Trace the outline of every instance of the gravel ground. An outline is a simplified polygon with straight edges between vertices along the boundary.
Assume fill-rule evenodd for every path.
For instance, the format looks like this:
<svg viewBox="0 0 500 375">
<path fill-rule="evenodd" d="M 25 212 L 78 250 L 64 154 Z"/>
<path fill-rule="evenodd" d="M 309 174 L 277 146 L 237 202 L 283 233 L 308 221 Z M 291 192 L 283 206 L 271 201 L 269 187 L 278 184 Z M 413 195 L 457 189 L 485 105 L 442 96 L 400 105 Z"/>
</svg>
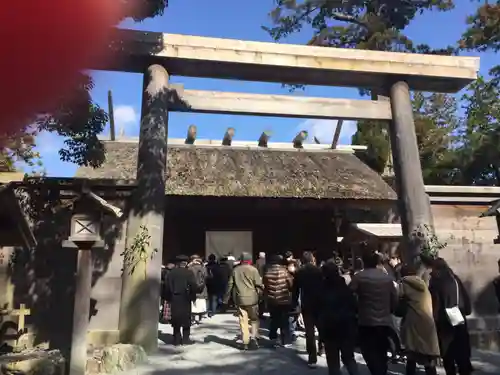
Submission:
<svg viewBox="0 0 500 375">
<path fill-rule="evenodd" d="M 296 344 L 290 348 L 284 348 L 272 349 L 264 339 L 261 348 L 255 351 L 241 352 L 235 339 L 239 333 L 237 319 L 228 313 L 204 320 L 202 324 L 192 328 L 193 345 L 178 348 L 171 346 L 172 336 L 172 328 L 167 325 L 160 325 L 160 331 L 159 352 L 151 357 L 148 364 L 126 373 L 132 375 L 224 375 L 228 374 L 241 375 L 295 375 L 302 374 L 306 371 L 320 375 L 327 375 L 326 362 L 324 358 L 319 358 L 317 370 L 309 370 L 306 365 L 305 342 L 303 337 L 299 337 Z M 476 369 L 475 375 L 500 374 L 500 353 L 484 352 L 474 352 L 473 364 Z M 399 375 L 404 375 L 404 367 L 400 365 L 390 365 L 390 374 Z M 356 356 L 360 365 L 361 375 L 370 375 L 361 356 Z M 261 329 L 261 337 L 267 337 L 267 329 Z M 444 370 L 439 372 L 444 375 Z"/>
</svg>

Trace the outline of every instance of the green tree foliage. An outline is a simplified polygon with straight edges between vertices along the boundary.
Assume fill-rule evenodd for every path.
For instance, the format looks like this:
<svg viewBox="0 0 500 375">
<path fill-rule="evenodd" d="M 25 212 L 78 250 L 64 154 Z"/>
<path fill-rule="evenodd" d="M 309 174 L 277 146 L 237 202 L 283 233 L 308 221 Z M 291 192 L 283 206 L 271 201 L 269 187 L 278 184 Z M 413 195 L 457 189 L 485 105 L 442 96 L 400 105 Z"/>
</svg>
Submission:
<svg viewBox="0 0 500 375">
<path fill-rule="evenodd" d="M 483 52 L 491 51 L 496 53 L 500 51 L 500 0 L 495 1 L 497 2 L 492 3 L 488 1 L 479 1 L 479 6 L 475 13 L 467 18 L 467 28 L 459 42 L 460 48 L 463 50 Z M 492 83 L 500 87 L 500 64 L 492 67 L 489 72 L 493 79 Z M 470 90 L 476 90 L 473 85 Z"/>
<path fill-rule="evenodd" d="M 500 90 L 496 82 L 481 77 L 471 85 L 468 92 L 463 96 L 463 103 L 465 110 L 465 114 L 460 136 L 461 146 L 457 153 L 457 165 L 461 166 L 459 172 L 460 180 L 463 184 L 486 185 L 500 185 Z"/>
<path fill-rule="evenodd" d="M 300 32 L 306 24 L 313 28 L 313 35 L 307 44 L 318 46 L 404 52 L 439 54 L 454 54 L 457 49 L 451 46 L 435 50 L 424 44 L 416 45 L 404 34 L 404 30 L 416 16 L 427 10 L 447 11 L 453 9 L 454 5 L 453 0 L 381 0 L 377 1 L 369 0 L 350 1 L 340 0 L 275 0 L 276 7 L 270 12 L 272 27 L 263 27 L 274 40 L 278 41 L 294 33 Z M 303 88 L 303 85 L 292 85 L 290 89 Z M 369 94 L 366 90 L 362 89 L 361 94 Z"/>
<path fill-rule="evenodd" d="M 0 135 L 0 165 L 0 170 L 13 170 L 15 162 L 22 161 L 30 165 L 39 164 L 39 154 L 34 151 L 37 134 L 42 131 L 54 132 L 66 138 L 64 142 L 65 146 L 58 152 L 62 160 L 86 166 L 98 167 L 104 160 L 104 148 L 97 136 L 102 132 L 108 120 L 108 114 L 93 101 L 90 93 L 94 84 L 91 76 L 83 71 L 78 78 L 72 93 L 59 100 L 57 108 L 53 109 L 46 113 L 40 113 L 28 127 L 16 133 Z M 123 0 L 124 3 L 134 3 L 134 7 L 129 8 L 137 9 L 136 13 L 127 14 L 125 18 L 131 18 L 135 21 L 142 21 L 148 18 L 155 17 L 163 14 L 168 5 L 168 0 Z"/>
<path fill-rule="evenodd" d="M 448 184 L 452 182 L 454 176 L 455 150 L 458 146 L 458 140 L 457 131 L 460 125 L 460 119 L 457 112 L 457 104 L 454 96 L 439 93 L 425 94 L 418 92 L 413 94 L 413 98 L 412 102 L 413 106 L 415 126 L 422 170 L 424 180 L 426 184 Z"/>
<path fill-rule="evenodd" d="M 500 51 L 500 0 L 498 0 L 493 4 L 487 1 L 479 2 L 481 3 L 476 12 L 472 15 L 468 17 L 467 22 L 468 27 L 464 33 L 460 42 L 460 47 L 464 49 L 482 51 L 492 50 L 492 51 L 496 52 Z"/>
<path fill-rule="evenodd" d="M 310 25 L 313 29 L 313 35 L 309 43 L 311 45 L 378 50 L 417 52 L 422 49 L 432 51 L 428 46 L 416 45 L 404 34 L 404 30 L 416 16 L 426 10 L 435 10 L 444 11 L 452 9 L 454 5 L 452 0 L 424 0 L 420 1 L 404 0 L 381 0 L 377 1 L 369 0 L 350 1 L 340 0 L 275 0 L 276 7 L 270 14 L 273 23 L 273 27 L 265 27 L 272 37 L 277 41 L 291 34 L 301 31 L 304 25 Z M 454 49 L 452 48 L 432 52 L 443 53 L 449 53 Z"/>
<path fill-rule="evenodd" d="M 35 122 L 38 131 L 43 131 L 56 132 L 60 135 L 66 137 L 64 148 L 59 151 L 59 155 L 63 161 L 69 161 L 81 165 L 96 167 L 100 165 L 104 159 L 104 149 L 102 143 L 98 140 L 97 135 L 103 130 L 108 118 L 106 112 L 93 102 L 90 93 L 94 86 L 93 82 L 90 76 L 85 74 L 81 74 L 79 83 L 74 88 L 72 93 L 59 101 L 59 105 L 56 109 L 49 113 L 39 115 Z"/>
<path fill-rule="evenodd" d="M 464 183 L 468 184 L 489 185 L 500 185 L 500 149 L 499 121 L 500 115 L 500 63 L 489 70 L 490 78 L 481 77 L 469 87 L 469 91 L 463 97 L 465 111 L 466 110 L 462 132 L 463 145 L 459 153 L 461 167 L 461 177 Z M 461 49 L 471 51 L 485 52 L 490 51 L 496 53 L 500 51 L 500 0 L 495 2 L 487 1 L 478 1 L 478 7 L 475 13 L 468 17 L 466 30 L 463 34 L 459 44 Z"/>
<path fill-rule="evenodd" d="M 429 184 L 450 183 L 453 176 L 454 150 L 457 146 L 458 139 L 457 130 L 460 124 L 460 120 L 457 115 L 457 103 L 452 96 L 438 93 L 426 94 L 417 92 L 413 94 L 412 98 L 415 126 L 423 173 L 425 182 Z M 379 173 L 383 173 L 388 163 L 390 154 L 390 142 L 387 123 L 383 121 L 359 121 L 356 133 L 352 136 L 352 144 L 366 145 L 368 149 L 366 153 L 358 155 L 364 162 Z"/>
<path fill-rule="evenodd" d="M 23 162 L 30 167 L 40 166 L 40 156 L 34 149 L 34 145 L 35 131 L 30 127 L 26 127 L 14 133 L 6 134 L 0 134 L 0 172 L 15 171 L 15 161 Z"/>
<path fill-rule="evenodd" d="M 387 126 L 387 122 L 383 121 L 359 121 L 357 125 L 357 130 L 352 137 L 352 144 L 357 145 L 365 145 L 369 148 L 365 152 L 359 153 L 357 156 L 369 166 L 382 175 L 388 163 L 390 150 L 390 141 Z"/>
</svg>

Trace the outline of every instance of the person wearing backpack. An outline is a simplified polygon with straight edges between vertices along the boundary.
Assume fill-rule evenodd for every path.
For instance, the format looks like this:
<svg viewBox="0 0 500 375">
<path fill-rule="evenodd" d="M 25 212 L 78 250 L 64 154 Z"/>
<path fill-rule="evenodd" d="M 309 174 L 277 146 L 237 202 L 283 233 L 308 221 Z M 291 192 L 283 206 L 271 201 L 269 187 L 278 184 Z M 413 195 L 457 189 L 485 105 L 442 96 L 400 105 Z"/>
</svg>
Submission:
<svg viewBox="0 0 500 375">
<path fill-rule="evenodd" d="M 357 302 L 354 293 L 347 285 L 345 279 L 340 273 L 339 266 L 332 260 L 328 260 L 322 268 L 323 280 L 323 298 L 320 299 L 318 307 L 319 312 L 318 327 L 319 335 L 324 344 L 325 351 L 327 362 L 329 375 L 341 375 L 340 356 L 349 375 L 356 375 L 359 373 L 354 354 L 357 336 Z"/>
<path fill-rule="evenodd" d="M 192 305 L 192 319 L 194 324 L 200 324 L 202 319 L 207 312 L 207 289 L 206 284 L 207 274 L 206 269 L 202 261 L 201 257 L 197 255 L 192 255 L 190 264 L 189 268 L 193 273 L 195 277 L 197 291 L 196 295 L 196 299 Z"/>
</svg>

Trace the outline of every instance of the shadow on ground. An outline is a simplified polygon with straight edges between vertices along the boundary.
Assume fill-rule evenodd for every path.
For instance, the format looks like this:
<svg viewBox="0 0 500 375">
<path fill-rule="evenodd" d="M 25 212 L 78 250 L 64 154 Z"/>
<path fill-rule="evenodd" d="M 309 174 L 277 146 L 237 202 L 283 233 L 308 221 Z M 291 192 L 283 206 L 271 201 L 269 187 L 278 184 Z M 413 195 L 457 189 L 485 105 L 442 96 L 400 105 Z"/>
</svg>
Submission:
<svg viewBox="0 0 500 375">
<path fill-rule="evenodd" d="M 173 343 L 173 335 L 169 333 L 165 333 L 161 331 L 158 331 L 158 339 L 164 344 L 168 345 L 172 345 Z M 164 348 L 162 347 L 164 346 L 160 346 L 160 349 Z"/>
<path fill-rule="evenodd" d="M 223 375 L 227 374 L 244 375 L 300 375 L 309 371 L 306 365 L 305 343 L 303 338 L 299 338 L 295 348 L 271 348 L 270 342 L 263 336 L 261 348 L 254 351 L 241 351 L 235 338 L 239 333 L 236 318 L 228 315 L 219 315 L 192 329 L 192 339 L 196 342 L 192 345 L 183 347 L 174 347 L 170 345 L 172 339 L 170 326 L 160 325 L 160 345 L 159 352 L 150 358 L 149 364 L 133 371 L 129 375 Z M 487 375 L 500 374 L 500 354 L 489 352 L 474 352 L 474 365 L 477 370 L 474 375 Z M 405 375 L 404 365 L 400 364 L 391 364 L 389 374 L 394 375 Z M 325 358 L 318 358 L 318 369 L 313 373 L 323 375 L 327 373 Z M 361 375 L 370 375 L 360 355 L 356 354 Z M 439 373 L 444 374 L 441 368 Z"/>
</svg>

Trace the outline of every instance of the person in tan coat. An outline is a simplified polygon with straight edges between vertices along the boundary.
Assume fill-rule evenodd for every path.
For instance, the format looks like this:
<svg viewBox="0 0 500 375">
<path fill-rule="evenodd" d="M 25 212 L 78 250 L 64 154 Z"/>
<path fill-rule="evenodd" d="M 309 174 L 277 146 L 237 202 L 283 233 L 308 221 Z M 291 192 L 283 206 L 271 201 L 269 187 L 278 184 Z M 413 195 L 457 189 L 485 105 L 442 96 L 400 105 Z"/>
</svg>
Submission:
<svg viewBox="0 0 500 375">
<path fill-rule="evenodd" d="M 406 368 L 406 375 L 414 375 L 416 372 L 416 364 L 418 363 L 424 366 L 426 375 L 436 375 L 436 363 L 440 354 L 438 338 L 433 316 L 432 303 L 432 298 L 428 288 L 425 282 L 421 277 L 417 276 L 417 270 L 414 266 L 404 265 L 401 270 L 401 274 L 402 278 L 399 287 L 399 292 L 400 304 L 397 313 L 402 317 L 401 330 L 401 336 L 403 345 L 407 353 L 408 358 Z"/>
<path fill-rule="evenodd" d="M 224 297 L 223 302 L 226 306 L 231 296 L 238 310 L 238 314 L 243 344 L 243 349 L 248 350 L 250 345 L 254 349 L 258 348 L 259 328 L 259 317 L 258 306 L 261 293 L 263 289 L 262 280 L 256 267 L 252 266 L 252 258 L 250 254 L 246 253 L 242 253 L 240 260 L 240 264 L 234 268 Z M 252 331 L 250 337 L 250 332 L 249 323 Z"/>
</svg>

